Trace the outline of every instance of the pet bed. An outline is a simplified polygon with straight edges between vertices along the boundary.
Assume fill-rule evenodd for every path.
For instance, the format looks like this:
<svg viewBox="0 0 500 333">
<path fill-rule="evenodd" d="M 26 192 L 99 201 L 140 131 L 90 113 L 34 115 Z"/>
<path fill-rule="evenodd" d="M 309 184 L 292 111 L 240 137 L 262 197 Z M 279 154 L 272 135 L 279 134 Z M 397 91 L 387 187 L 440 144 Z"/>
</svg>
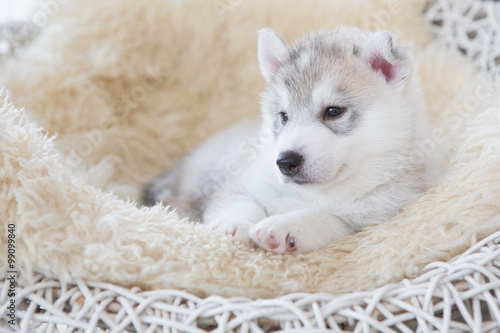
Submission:
<svg viewBox="0 0 500 333">
<path fill-rule="evenodd" d="M 8 325 L 10 281 L 0 283 L 0 323 L 5 330 L 87 331 L 200 332 L 205 330 L 255 332 L 285 330 L 312 332 L 328 329 L 364 332 L 497 331 L 500 326 L 500 232 L 500 178 L 499 83 L 491 76 L 499 70 L 499 5 L 494 2 L 464 1 L 404 2 L 366 1 L 332 2 L 286 1 L 79 1 L 55 1 L 34 11 L 24 37 L 3 31 L 14 47 L 5 47 L 1 62 L 0 153 L 1 275 L 15 269 L 16 326 Z M 441 153 L 444 176 L 442 182 L 392 220 L 311 254 L 281 256 L 241 247 L 199 225 L 184 220 L 164 207 L 142 208 L 134 205 L 141 185 L 215 131 L 242 118 L 258 114 L 258 92 L 262 87 L 255 58 L 255 31 L 262 26 L 272 26 L 289 40 L 309 31 L 338 25 L 350 25 L 395 31 L 396 39 L 409 42 L 417 55 L 434 139 L 422 146 L 422 153 Z M 16 261 L 9 270 L 7 242 L 10 229 L 15 236 Z M 464 53 L 443 49 L 443 43 Z M 440 38 L 436 42 L 432 28 Z"/>
</svg>

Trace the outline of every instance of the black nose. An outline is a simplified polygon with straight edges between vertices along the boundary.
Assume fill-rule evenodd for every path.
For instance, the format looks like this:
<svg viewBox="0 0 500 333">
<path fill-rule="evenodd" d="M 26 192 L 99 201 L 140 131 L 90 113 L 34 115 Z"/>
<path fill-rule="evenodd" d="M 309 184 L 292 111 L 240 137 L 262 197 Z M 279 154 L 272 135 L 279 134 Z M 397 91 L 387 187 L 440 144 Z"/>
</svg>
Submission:
<svg viewBox="0 0 500 333">
<path fill-rule="evenodd" d="M 291 151 L 287 151 L 280 153 L 276 162 L 282 174 L 288 176 L 292 176 L 298 173 L 300 166 L 302 162 L 302 156 L 295 152 Z"/>
</svg>

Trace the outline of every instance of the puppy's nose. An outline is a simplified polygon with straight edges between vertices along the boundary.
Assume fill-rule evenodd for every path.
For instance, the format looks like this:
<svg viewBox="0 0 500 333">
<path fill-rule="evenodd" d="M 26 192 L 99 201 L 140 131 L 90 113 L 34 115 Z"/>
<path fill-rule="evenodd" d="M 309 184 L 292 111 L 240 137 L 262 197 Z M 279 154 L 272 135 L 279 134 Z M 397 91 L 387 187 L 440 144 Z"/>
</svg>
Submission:
<svg viewBox="0 0 500 333">
<path fill-rule="evenodd" d="M 292 176 L 298 173 L 300 166 L 302 162 L 302 156 L 294 151 L 286 151 L 279 154 L 277 161 L 276 162 L 282 174 L 288 176 Z"/>
</svg>

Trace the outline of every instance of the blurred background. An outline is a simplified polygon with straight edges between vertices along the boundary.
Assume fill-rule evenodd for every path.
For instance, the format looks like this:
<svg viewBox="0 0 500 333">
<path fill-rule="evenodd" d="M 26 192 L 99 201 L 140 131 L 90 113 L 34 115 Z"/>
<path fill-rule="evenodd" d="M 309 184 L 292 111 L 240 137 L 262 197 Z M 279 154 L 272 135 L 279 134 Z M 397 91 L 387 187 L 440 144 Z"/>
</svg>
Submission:
<svg viewBox="0 0 500 333">
<path fill-rule="evenodd" d="M 14 20 L 24 20 L 28 18 L 28 10 L 30 6 L 29 4 L 33 3 L 33 0 L 0 0 L 0 23 L 3 23 L 7 21 Z"/>
</svg>

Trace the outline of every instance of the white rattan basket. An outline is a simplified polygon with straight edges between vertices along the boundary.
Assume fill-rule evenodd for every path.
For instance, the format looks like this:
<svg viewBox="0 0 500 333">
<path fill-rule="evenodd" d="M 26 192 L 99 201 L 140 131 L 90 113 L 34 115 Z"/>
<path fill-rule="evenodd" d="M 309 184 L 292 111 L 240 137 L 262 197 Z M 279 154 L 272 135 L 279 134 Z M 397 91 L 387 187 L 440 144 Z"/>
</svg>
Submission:
<svg viewBox="0 0 500 333">
<path fill-rule="evenodd" d="M 31 285 L 17 288 L 17 327 L 23 332 L 40 331 L 97 332 L 101 331 L 120 332 L 202 332 L 206 331 L 227 332 L 258 332 L 269 331 L 320 332 L 330 329 L 336 331 L 371 332 L 375 331 L 388 332 L 500 332 L 500 232 L 497 232 L 448 263 L 438 262 L 428 265 L 418 278 L 387 286 L 372 291 L 341 295 L 319 294 L 293 294 L 270 300 L 253 300 L 242 298 L 226 298 L 214 296 L 203 299 L 181 291 L 169 290 L 142 291 L 136 288 L 128 289 L 105 283 L 86 283 L 79 281 L 74 284 L 66 284 L 41 276 Z M 500 68 L 500 2 L 438 0 L 430 3 L 425 14 L 441 40 L 450 48 L 461 51 L 482 69 L 496 74 Z M 0 331 L 14 331 L 5 321 L 7 310 L 7 284 L 0 281 Z M 5 44 L 5 53 L 11 53 L 20 43 L 12 29 L 0 31 L 1 41 Z"/>
</svg>

